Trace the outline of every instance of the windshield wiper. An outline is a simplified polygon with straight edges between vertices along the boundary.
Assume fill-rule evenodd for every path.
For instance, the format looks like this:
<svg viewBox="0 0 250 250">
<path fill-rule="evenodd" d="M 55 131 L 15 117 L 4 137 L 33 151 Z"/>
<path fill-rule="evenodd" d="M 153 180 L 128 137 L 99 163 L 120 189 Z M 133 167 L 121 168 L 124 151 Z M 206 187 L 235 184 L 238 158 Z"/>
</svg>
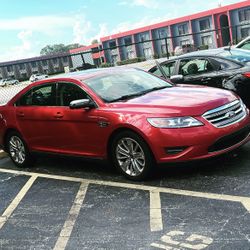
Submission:
<svg viewBox="0 0 250 250">
<path fill-rule="evenodd" d="M 109 101 L 109 102 L 113 102 L 125 100 L 140 96 L 144 95 L 150 92 L 162 89 L 169 87 L 170 86 L 163 86 L 159 87 L 155 87 L 151 89 L 150 89 L 140 92 L 133 94 L 124 95 L 120 97 Z"/>
<path fill-rule="evenodd" d="M 109 102 L 113 102 L 125 100 L 132 98 L 137 97 L 142 95 L 142 92 L 134 94 L 132 94 L 124 95 L 118 98 L 110 100 Z"/>
<path fill-rule="evenodd" d="M 156 87 L 146 90 L 142 92 L 144 94 L 158 90 L 160 90 L 171 86 L 159 86 L 161 87 Z"/>
</svg>

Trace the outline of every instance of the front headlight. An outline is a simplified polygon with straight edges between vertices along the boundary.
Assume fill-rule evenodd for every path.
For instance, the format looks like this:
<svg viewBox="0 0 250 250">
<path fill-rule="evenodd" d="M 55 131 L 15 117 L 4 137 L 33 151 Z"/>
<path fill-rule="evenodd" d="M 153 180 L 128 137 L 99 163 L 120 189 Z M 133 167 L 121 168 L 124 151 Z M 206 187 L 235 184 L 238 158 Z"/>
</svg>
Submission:
<svg viewBox="0 0 250 250">
<path fill-rule="evenodd" d="M 147 121 L 153 126 L 159 128 L 183 128 L 199 126 L 205 125 L 203 123 L 199 121 L 192 117 L 176 117 L 172 118 L 148 118 Z"/>
</svg>

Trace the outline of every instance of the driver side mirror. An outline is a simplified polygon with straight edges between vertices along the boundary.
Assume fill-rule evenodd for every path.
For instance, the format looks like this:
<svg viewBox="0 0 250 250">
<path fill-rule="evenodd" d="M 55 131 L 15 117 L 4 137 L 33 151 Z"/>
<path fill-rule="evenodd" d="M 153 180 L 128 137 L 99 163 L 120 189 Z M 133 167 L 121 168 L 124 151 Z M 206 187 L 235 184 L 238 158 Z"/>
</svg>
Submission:
<svg viewBox="0 0 250 250">
<path fill-rule="evenodd" d="M 174 75 L 170 77 L 171 82 L 174 83 L 180 83 L 184 80 L 184 76 L 182 75 Z"/>
<path fill-rule="evenodd" d="M 95 107 L 94 103 L 91 100 L 87 99 L 82 99 L 78 100 L 75 100 L 71 101 L 69 105 L 70 109 L 76 109 L 87 108 L 91 109 L 89 108 L 93 108 Z"/>
</svg>

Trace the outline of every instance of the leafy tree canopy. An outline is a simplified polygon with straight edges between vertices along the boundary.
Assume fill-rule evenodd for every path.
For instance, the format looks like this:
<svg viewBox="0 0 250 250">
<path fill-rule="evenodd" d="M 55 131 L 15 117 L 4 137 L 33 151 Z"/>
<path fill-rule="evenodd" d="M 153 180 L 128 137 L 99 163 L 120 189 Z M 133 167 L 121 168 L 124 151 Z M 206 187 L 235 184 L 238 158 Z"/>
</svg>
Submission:
<svg viewBox="0 0 250 250">
<path fill-rule="evenodd" d="M 77 43 L 73 44 L 69 44 L 69 45 L 60 44 L 48 45 L 41 49 L 40 54 L 41 55 L 49 55 L 61 53 L 68 52 L 69 50 L 81 47 L 83 45 L 81 45 Z"/>
<path fill-rule="evenodd" d="M 93 39 L 91 43 L 91 44 L 95 44 L 99 42 L 98 41 L 97 39 Z"/>
</svg>

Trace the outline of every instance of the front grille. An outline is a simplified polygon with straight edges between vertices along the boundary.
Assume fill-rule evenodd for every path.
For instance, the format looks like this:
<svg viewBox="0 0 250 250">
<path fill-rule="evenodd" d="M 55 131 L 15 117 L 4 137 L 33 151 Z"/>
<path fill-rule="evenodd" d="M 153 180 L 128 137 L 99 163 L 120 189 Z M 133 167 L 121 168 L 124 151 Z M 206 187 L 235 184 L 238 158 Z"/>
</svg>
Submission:
<svg viewBox="0 0 250 250">
<path fill-rule="evenodd" d="M 246 117 L 246 109 L 244 104 L 240 100 L 236 100 L 236 101 L 230 103 L 219 107 L 215 109 L 207 111 L 202 117 L 204 118 L 214 126 L 219 128 L 228 126 L 237 122 L 238 122 Z"/>
<path fill-rule="evenodd" d="M 239 143 L 248 137 L 250 132 L 250 128 L 249 127 L 245 127 L 245 128 L 226 136 L 221 138 L 208 148 L 208 152 L 210 152 L 210 153 L 226 149 Z"/>
</svg>

